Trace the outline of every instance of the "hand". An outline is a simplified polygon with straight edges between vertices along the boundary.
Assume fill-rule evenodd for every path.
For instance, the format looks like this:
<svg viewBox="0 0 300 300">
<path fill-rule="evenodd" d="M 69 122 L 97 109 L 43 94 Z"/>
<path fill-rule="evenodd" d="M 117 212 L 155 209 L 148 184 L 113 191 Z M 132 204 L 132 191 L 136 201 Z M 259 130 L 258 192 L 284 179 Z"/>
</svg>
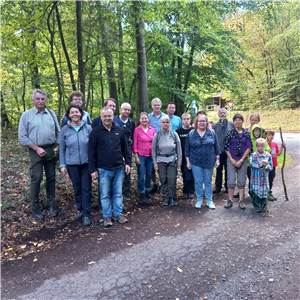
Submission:
<svg viewBox="0 0 300 300">
<path fill-rule="evenodd" d="M 37 155 L 41 157 L 45 156 L 46 155 L 46 151 L 42 148 L 40 147 L 39 146 L 36 150 Z"/>
<path fill-rule="evenodd" d="M 191 163 L 188 161 L 187 163 L 187 167 L 190 171 L 192 168 Z"/>
<path fill-rule="evenodd" d="M 240 168 L 243 162 L 244 161 L 240 160 L 236 162 L 236 167 L 239 168 Z"/>
<path fill-rule="evenodd" d="M 67 170 L 66 167 L 62 167 L 61 166 L 60 171 L 64 176 L 67 174 Z"/>
<path fill-rule="evenodd" d="M 154 166 L 155 171 L 158 171 L 158 165 L 156 164 L 152 165 Z"/>
<path fill-rule="evenodd" d="M 266 160 L 262 160 L 262 164 L 263 166 L 267 166 L 268 165 L 268 161 Z"/>
<path fill-rule="evenodd" d="M 129 165 L 125 165 L 125 173 L 127 176 L 130 172 L 131 168 Z"/>
<path fill-rule="evenodd" d="M 96 171 L 92 173 L 91 174 L 92 180 L 96 180 L 97 178 L 97 171 Z"/>
<path fill-rule="evenodd" d="M 217 159 L 215 165 L 217 169 L 220 165 L 220 161 L 221 160 Z"/>
<path fill-rule="evenodd" d="M 135 157 L 135 161 L 136 165 L 140 165 L 140 159 L 137 157 Z"/>
</svg>

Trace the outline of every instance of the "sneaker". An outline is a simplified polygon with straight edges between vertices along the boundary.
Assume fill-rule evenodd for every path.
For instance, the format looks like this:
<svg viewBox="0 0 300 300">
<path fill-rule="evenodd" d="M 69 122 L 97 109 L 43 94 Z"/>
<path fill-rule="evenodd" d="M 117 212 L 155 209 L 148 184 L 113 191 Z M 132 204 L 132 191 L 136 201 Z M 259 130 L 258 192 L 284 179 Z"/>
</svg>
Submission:
<svg viewBox="0 0 300 300">
<path fill-rule="evenodd" d="M 233 202 L 230 200 L 226 200 L 224 207 L 225 208 L 231 208 L 233 206 Z"/>
<path fill-rule="evenodd" d="M 33 211 L 32 216 L 36 221 L 43 221 L 44 217 L 42 213 L 43 212 L 34 212 Z"/>
<path fill-rule="evenodd" d="M 117 218 L 115 219 L 117 223 L 118 222 L 119 224 L 123 224 L 128 223 L 128 222 L 127 218 L 123 215 L 122 214 Z"/>
<path fill-rule="evenodd" d="M 246 206 L 244 201 L 239 201 L 239 208 L 242 209 L 246 209 Z"/>
<path fill-rule="evenodd" d="M 234 194 L 233 198 L 234 197 L 235 198 L 239 198 L 239 192 L 238 194 Z"/>
<path fill-rule="evenodd" d="M 58 210 L 56 208 L 52 207 L 50 207 L 49 212 L 49 216 L 52 217 L 56 217 L 58 214 Z"/>
<path fill-rule="evenodd" d="M 200 209 L 202 208 L 202 202 L 201 201 L 197 201 L 195 205 L 195 208 Z"/>
<path fill-rule="evenodd" d="M 91 223 L 90 217 L 86 216 L 83 216 L 82 221 L 82 222 L 84 226 L 88 226 L 92 224 Z"/>
<path fill-rule="evenodd" d="M 176 198 L 172 197 L 171 199 L 170 197 L 170 206 L 176 206 L 177 204 Z"/>
<path fill-rule="evenodd" d="M 208 202 L 206 206 L 210 209 L 214 210 L 216 207 L 213 201 L 209 201 L 211 202 Z"/>
<path fill-rule="evenodd" d="M 75 220 L 79 220 L 82 219 L 83 215 L 81 212 L 78 212 L 75 217 Z"/>
<path fill-rule="evenodd" d="M 111 227 L 113 225 L 112 221 L 110 217 L 105 217 L 104 220 L 104 224 L 103 222 L 104 227 Z"/>
</svg>

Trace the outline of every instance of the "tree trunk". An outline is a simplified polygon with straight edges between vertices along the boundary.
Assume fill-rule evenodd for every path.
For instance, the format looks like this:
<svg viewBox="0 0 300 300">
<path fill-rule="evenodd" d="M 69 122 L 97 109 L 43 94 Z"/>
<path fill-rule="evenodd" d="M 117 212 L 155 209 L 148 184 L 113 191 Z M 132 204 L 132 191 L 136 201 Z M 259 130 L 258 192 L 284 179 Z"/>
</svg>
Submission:
<svg viewBox="0 0 300 300">
<path fill-rule="evenodd" d="M 84 96 L 85 94 L 85 66 L 83 58 L 83 48 L 82 27 L 82 15 L 81 6 L 82 2 L 80 1 L 76 1 L 76 16 L 77 32 L 76 30 L 77 36 L 76 34 L 77 40 L 77 47 L 78 67 L 78 78 L 80 89 Z"/>
<path fill-rule="evenodd" d="M 4 101 L 4 97 L 2 91 L 0 91 L 1 105 L 1 128 L 7 128 L 11 127 L 11 125 L 7 114 L 5 105 Z"/>
<path fill-rule="evenodd" d="M 135 27 L 136 39 L 137 61 L 137 82 L 138 86 L 137 99 L 137 107 L 138 113 L 142 111 L 148 111 L 148 90 L 147 73 L 146 58 L 146 54 L 144 36 L 144 22 L 142 18 L 141 7 L 141 1 L 134 1 L 133 6 L 135 14 Z"/>
<path fill-rule="evenodd" d="M 74 77 L 71 63 L 70 59 L 66 45 L 63 33 L 60 15 L 58 7 L 58 1 L 54 1 L 56 17 L 58 29 L 58 34 L 59 32 L 60 39 L 64 53 L 67 64 L 68 69 L 71 83 L 73 92 L 75 89 L 76 91 L 76 83 Z"/>
<path fill-rule="evenodd" d="M 22 81 L 23 85 L 22 92 L 21 101 L 22 99 L 23 112 L 27 111 L 26 110 L 25 96 L 26 92 L 26 78 L 25 74 L 24 65 L 22 65 Z"/>
<path fill-rule="evenodd" d="M 193 57 L 195 48 L 195 44 L 193 43 L 190 50 L 189 60 L 187 69 L 185 77 L 183 90 L 186 95 L 187 93 L 188 87 L 192 72 L 193 61 Z"/>
<path fill-rule="evenodd" d="M 36 40 L 34 39 L 31 44 L 32 54 L 33 62 L 31 62 L 31 66 L 32 80 L 32 84 L 33 88 L 38 89 L 40 89 L 41 88 L 40 83 L 40 76 L 37 62 L 36 61 L 37 55 L 37 51 Z M 34 30 L 35 32 L 35 29 Z"/>
</svg>

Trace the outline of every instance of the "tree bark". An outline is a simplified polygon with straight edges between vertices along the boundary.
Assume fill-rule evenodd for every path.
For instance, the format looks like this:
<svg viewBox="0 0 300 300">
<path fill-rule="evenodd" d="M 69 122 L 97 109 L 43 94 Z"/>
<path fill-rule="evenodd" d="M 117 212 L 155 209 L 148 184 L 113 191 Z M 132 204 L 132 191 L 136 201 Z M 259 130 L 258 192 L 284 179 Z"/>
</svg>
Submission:
<svg viewBox="0 0 300 300">
<path fill-rule="evenodd" d="M 190 80 L 192 72 L 193 61 L 193 57 L 195 49 L 195 45 L 194 42 L 191 46 L 190 52 L 188 65 L 185 77 L 183 90 L 186 95 L 188 88 L 188 87 Z"/>
<path fill-rule="evenodd" d="M 75 89 L 76 91 L 76 83 L 74 78 L 73 71 L 69 55 L 65 41 L 64 37 L 63 32 L 60 15 L 58 7 L 58 1 L 54 1 L 53 3 L 55 4 L 55 11 L 58 29 L 58 34 L 59 32 L 60 39 L 64 53 L 68 69 L 71 83 L 73 92 Z"/>
<path fill-rule="evenodd" d="M 1 128 L 7 128 L 11 127 L 11 125 L 7 114 L 5 105 L 4 101 L 4 97 L 2 91 L 0 91 L 1 105 Z"/>
</svg>

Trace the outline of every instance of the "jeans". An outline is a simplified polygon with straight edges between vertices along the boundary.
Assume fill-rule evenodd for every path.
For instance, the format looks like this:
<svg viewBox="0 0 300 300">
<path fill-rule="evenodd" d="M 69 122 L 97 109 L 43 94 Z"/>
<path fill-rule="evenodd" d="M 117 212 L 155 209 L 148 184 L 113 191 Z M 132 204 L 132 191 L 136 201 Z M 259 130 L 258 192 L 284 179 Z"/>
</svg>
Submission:
<svg viewBox="0 0 300 300">
<path fill-rule="evenodd" d="M 137 166 L 138 182 L 137 183 L 138 191 L 140 194 L 144 194 L 145 192 L 149 192 L 151 189 L 151 179 L 153 163 L 152 162 L 152 157 L 139 156 L 140 163 L 141 164 Z"/>
<path fill-rule="evenodd" d="M 215 186 L 216 190 L 217 190 L 221 191 L 222 187 L 223 175 L 223 168 L 225 177 L 224 184 L 225 189 L 227 190 L 227 156 L 225 152 L 225 151 L 220 154 L 220 164 L 216 171 L 216 175 Z"/>
<path fill-rule="evenodd" d="M 90 215 L 91 205 L 91 178 L 90 173 L 88 169 L 88 164 L 83 164 L 81 165 L 68 165 L 67 168 L 68 173 L 72 183 L 75 196 L 76 206 L 79 212 L 81 212 L 83 216 L 88 216 Z"/>
<path fill-rule="evenodd" d="M 198 202 L 202 203 L 203 193 L 203 183 L 204 185 L 206 202 L 208 203 L 212 201 L 212 180 L 213 168 L 208 169 L 192 165 L 192 169 L 195 185 L 195 191 L 197 198 L 197 202 Z"/>
<path fill-rule="evenodd" d="M 170 163 L 159 162 L 157 163 L 158 167 L 159 175 L 161 185 L 161 189 L 160 190 L 163 197 L 163 198 L 167 198 L 173 197 L 171 198 L 176 198 L 176 189 L 177 169 L 177 164 L 176 162 Z"/>
<path fill-rule="evenodd" d="M 100 168 L 98 170 L 98 174 L 100 190 L 100 198 L 102 209 L 103 217 L 106 218 L 114 216 L 115 218 L 119 218 L 122 213 L 123 208 L 123 204 L 122 187 L 124 176 L 124 168 L 123 166 L 113 170 L 108 170 Z"/>
<path fill-rule="evenodd" d="M 56 159 L 47 160 L 43 157 L 38 156 L 34 150 L 29 149 L 29 154 L 31 163 L 30 164 L 30 176 L 31 178 L 30 189 L 32 205 L 32 212 L 37 213 L 41 211 L 41 206 L 39 201 L 40 187 L 41 182 L 43 178 L 43 169 L 45 170 L 46 180 L 46 190 L 47 198 L 49 206 L 55 209 L 57 208 L 57 204 L 55 198 L 55 179 L 56 163 Z"/>
</svg>

